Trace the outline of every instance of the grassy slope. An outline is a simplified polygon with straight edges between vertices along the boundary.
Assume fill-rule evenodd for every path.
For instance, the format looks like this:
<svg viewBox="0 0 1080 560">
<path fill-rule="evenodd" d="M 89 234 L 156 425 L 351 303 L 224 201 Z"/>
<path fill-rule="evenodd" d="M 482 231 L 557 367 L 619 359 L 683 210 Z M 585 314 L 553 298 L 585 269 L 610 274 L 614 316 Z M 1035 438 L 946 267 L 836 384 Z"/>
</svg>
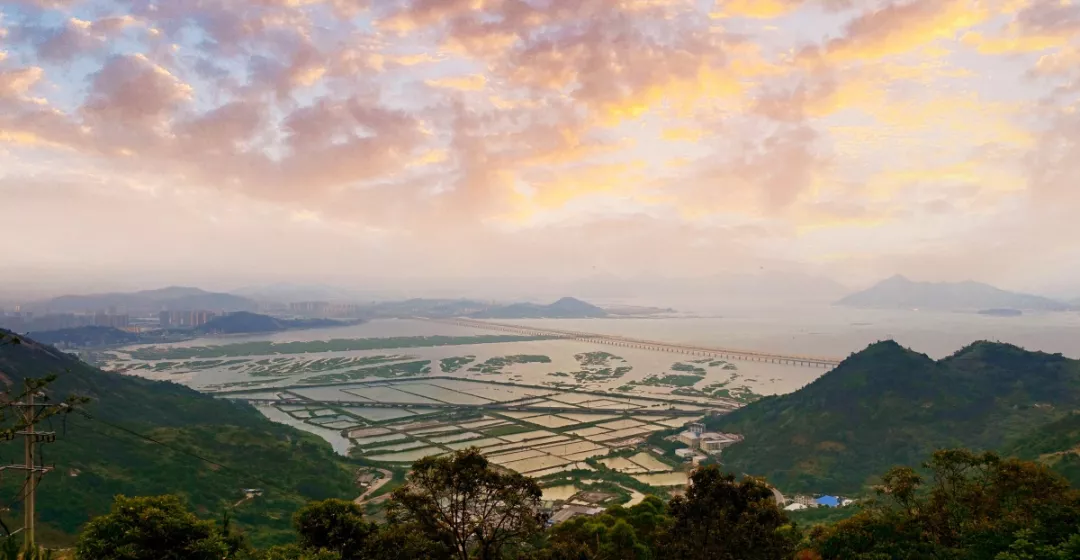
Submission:
<svg viewBox="0 0 1080 560">
<path fill-rule="evenodd" d="M 1080 487 L 1080 412 L 1074 411 L 1058 420 L 1039 427 L 1015 439 L 1003 448 L 1003 453 L 1024 459 L 1041 461 L 1067 478 L 1075 487 Z"/>
<path fill-rule="evenodd" d="M 6 381 L 21 387 L 21 379 L 54 373 L 60 376 L 48 392 L 57 400 L 70 393 L 90 397 L 92 401 L 83 408 L 96 417 L 206 457 L 231 468 L 222 468 L 76 415 L 51 421 L 59 441 L 43 446 L 43 459 L 57 470 L 46 476 L 39 490 L 40 521 L 71 534 L 91 516 L 106 512 L 115 494 L 142 495 L 165 493 L 181 493 L 203 514 L 216 516 L 243 497 L 242 488 L 264 488 L 265 496 L 241 505 L 232 513 L 258 544 L 287 540 L 290 514 L 308 499 L 355 496 L 351 465 L 333 453 L 330 445 L 315 436 L 267 420 L 251 406 L 212 398 L 180 385 L 103 372 L 48 347 L 24 340 L 23 344 L 0 346 L 0 369 Z M 21 442 L 0 445 L 5 461 L 21 456 Z M 3 500 L 8 500 L 20 488 L 13 477 L 5 477 Z"/>
<path fill-rule="evenodd" d="M 1010 439 L 1057 418 L 1080 404 L 1080 362 L 1055 355 L 1031 352 L 1009 345 L 983 342 L 971 345 L 945 360 L 935 361 L 890 342 L 881 342 L 848 358 L 840 366 L 799 391 L 788 395 L 765 398 L 731 414 L 710 420 L 712 427 L 744 434 L 747 440 L 724 451 L 723 462 L 735 471 L 765 476 L 786 492 L 800 491 L 840 493 L 856 493 L 893 465 L 918 465 L 933 449 L 954 446 L 996 450 Z"/>
</svg>

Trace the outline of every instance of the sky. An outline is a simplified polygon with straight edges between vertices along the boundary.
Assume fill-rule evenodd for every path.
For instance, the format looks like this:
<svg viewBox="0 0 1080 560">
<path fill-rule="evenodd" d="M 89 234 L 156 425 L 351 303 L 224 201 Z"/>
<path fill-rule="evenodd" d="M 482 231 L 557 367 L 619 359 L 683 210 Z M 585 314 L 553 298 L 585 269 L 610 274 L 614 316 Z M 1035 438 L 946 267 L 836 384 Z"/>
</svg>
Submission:
<svg viewBox="0 0 1080 560">
<path fill-rule="evenodd" d="M 295 281 L 361 285 L 370 279 L 571 278 L 689 277 L 762 270 L 824 275 L 857 286 L 900 272 L 920 281 L 982 280 L 1006 287 L 1080 296 L 1080 1 L 1055 0 L 7 0 L 0 9 L 0 279 L 9 286 L 203 283 L 218 286 Z"/>
</svg>

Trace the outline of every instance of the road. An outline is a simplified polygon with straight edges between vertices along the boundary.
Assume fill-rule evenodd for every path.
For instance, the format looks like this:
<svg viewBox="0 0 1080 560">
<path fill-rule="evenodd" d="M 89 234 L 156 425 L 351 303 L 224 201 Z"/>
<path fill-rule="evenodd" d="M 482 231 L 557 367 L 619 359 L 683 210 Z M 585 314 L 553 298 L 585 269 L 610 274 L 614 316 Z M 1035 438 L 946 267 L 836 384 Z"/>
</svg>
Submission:
<svg viewBox="0 0 1080 560">
<path fill-rule="evenodd" d="M 354 503 L 361 505 L 365 502 L 368 496 L 369 496 L 391 480 L 392 476 L 391 471 L 383 469 L 377 469 L 383 476 L 372 484 L 368 489 L 354 500 Z"/>
</svg>

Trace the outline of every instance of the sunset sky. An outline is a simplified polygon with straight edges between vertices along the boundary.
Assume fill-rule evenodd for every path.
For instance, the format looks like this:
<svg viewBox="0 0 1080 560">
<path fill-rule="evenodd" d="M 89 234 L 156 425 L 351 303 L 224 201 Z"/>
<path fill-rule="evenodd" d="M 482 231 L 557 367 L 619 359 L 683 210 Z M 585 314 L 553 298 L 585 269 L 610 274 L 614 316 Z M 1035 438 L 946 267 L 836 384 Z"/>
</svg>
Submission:
<svg viewBox="0 0 1080 560">
<path fill-rule="evenodd" d="M 14 284 L 68 278 L 155 283 L 302 281 L 362 282 L 366 277 L 581 277 L 599 274 L 697 276 L 736 270 L 785 270 L 824 274 L 855 286 L 898 273 L 929 280 L 977 279 L 1013 288 L 1080 294 L 1080 1 L 1074 0 L 131 0 L 7 0 L 0 9 L 0 265 Z"/>
</svg>

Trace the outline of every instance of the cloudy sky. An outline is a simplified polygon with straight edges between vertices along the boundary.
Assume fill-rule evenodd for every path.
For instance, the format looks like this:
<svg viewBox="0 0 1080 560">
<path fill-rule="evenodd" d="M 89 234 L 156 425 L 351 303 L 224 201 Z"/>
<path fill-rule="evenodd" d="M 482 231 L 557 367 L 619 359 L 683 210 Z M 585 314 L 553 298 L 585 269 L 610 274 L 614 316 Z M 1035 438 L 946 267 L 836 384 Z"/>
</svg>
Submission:
<svg viewBox="0 0 1080 560">
<path fill-rule="evenodd" d="M 827 275 L 855 285 L 899 272 L 929 280 L 979 279 L 1017 288 L 1080 292 L 1080 2 L 1071 0 L 7 0 L 0 9 L 0 231 L 7 282 L 33 283 L 65 278 L 138 282 L 362 281 L 368 277 L 449 277 L 644 275 L 696 276 L 734 270 L 796 270 Z"/>
</svg>

